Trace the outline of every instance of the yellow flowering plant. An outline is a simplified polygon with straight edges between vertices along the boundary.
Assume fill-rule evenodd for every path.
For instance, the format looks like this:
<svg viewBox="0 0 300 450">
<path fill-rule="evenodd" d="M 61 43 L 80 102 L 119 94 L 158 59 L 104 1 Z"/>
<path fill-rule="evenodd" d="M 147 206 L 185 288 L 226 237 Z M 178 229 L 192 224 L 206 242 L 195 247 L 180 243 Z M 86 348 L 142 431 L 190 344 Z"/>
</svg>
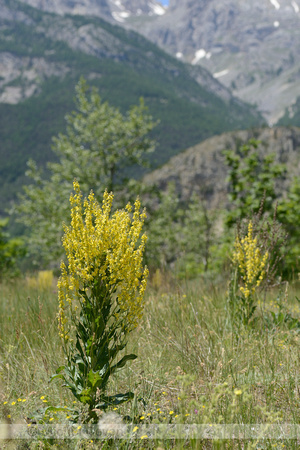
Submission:
<svg viewBox="0 0 300 450">
<path fill-rule="evenodd" d="M 88 414 L 87 421 L 97 421 L 95 409 L 104 409 L 108 406 L 118 404 L 133 398 L 133 393 L 106 395 L 107 385 L 110 376 L 125 365 L 127 361 L 137 358 L 134 354 L 125 355 L 117 361 L 118 355 L 126 346 L 129 333 L 137 327 L 143 313 L 143 299 L 147 282 L 148 270 L 143 265 L 143 255 L 147 236 L 141 233 L 146 214 L 142 211 L 139 199 L 134 203 L 134 209 L 129 203 L 126 207 L 111 214 L 113 193 L 104 192 L 102 206 L 98 202 L 93 193 L 83 200 L 78 181 L 74 181 L 74 192 L 71 196 L 71 225 L 64 227 L 63 245 L 66 253 L 67 263 L 61 262 L 61 275 L 58 282 L 59 312 L 59 331 L 67 357 L 67 364 L 57 369 L 56 373 L 52 378 L 62 378 L 67 386 L 79 401 L 88 405 Z"/>
<path fill-rule="evenodd" d="M 231 302 L 231 308 L 236 316 L 238 315 L 244 324 L 248 324 L 252 318 L 256 309 L 255 298 L 255 294 L 262 282 L 266 274 L 266 268 L 269 258 L 269 253 L 266 249 L 264 252 L 258 241 L 258 236 L 255 236 L 253 230 L 253 223 L 250 219 L 248 223 L 247 233 L 243 238 L 238 234 L 235 241 L 232 261 L 235 271 L 234 279 L 230 286 L 229 298 Z M 240 295 L 236 294 L 239 289 Z"/>
</svg>

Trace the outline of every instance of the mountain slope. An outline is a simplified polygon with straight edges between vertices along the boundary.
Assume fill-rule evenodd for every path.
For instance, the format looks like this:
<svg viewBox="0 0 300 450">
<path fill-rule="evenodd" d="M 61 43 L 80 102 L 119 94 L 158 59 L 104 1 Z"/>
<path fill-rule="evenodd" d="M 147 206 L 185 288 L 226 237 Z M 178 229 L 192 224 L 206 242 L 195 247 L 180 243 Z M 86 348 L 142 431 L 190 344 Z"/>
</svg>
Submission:
<svg viewBox="0 0 300 450">
<path fill-rule="evenodd" d="M 92 84 L 99 88 L 102 99 L 126 111 L 130 105 L 137 103 L 142 95 L 151 114 L 161 121 L 152 134 L 159 141 L 159 145 L 151 160 L 157 166 L 185 148 L 213 135 L 227 130 L 251 127 L 263 122 L 261 116 L 252 108 L 236 99 L 204 70 L 197 67 L 195 74 L 191 74 L 191 68 L 176 60 L 136 33 L 126 30 L 97 18 L 89 18 L 78 16 L 61 16 L 43 12 L 14 0 L 0 0 L 0 136 L 1 140 L 0 155 L 0 167 L 2 211 L 24 181 L 27 160 L 32 156 L 40 164 L 53 159 L 50 137 L 65 129 L 64 115 L 73 109 L 74 87 L 82 74 Z M 195 75 L 201 81 L 202 85 L 195 81 Z"/>
<path fill-rule="evenodd" d="M 173 55 L 184 61 L 207 68 L 212 73 L 244 101 L 255 103 L 271 124 L 275 123 L 284 113 L 285 108 L 292 104 L 295 98 L 300 95 L 300 0 L 253 0 L 249 1 L 235 0 L 171 0 L 165 15 L 148 18 L 127 17 L 126 25 L 138 31 Z"/>
<path fill-rule="evenodd" d="M 252 138 L 261 141 L 258 150 L 265 155 L 271 153 L 276 155 L 276 161 L 287 165 L 289 176 L 300 176 L 300 128 L 292 127 L 287 128 L 279 127 L 277 128 L 270 128 L 247 130 L 230 132 L 210 138 L 170 159 L 165 165 L 144 177 L 145 183 L 154 184 L 164 191 L 170 182 L 175 183 L 176 188 L 182 200 L 186 201 L 195 193 L 205 196 L 209 201 L 210 206 L 224 207 L 227 202 L 227 171 L 222 151 L 226 149 L 238 149 L 241 145 L 246 143 Z M 281 187 L 281 194 L 285 190 L 286 180 Z"/>
</svg>

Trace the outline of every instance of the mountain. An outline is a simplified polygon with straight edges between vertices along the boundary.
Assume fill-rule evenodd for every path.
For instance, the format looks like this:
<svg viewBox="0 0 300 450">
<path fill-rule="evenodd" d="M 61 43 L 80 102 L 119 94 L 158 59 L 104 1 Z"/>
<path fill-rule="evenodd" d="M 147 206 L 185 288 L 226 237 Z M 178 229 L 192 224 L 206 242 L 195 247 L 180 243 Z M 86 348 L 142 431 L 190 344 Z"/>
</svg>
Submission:
<svg viewBox="0 0 300 450">
<path fill-rule="evenodd" d="M 210 71 L 215 77 L 232 90 L 233 94 L 245 101 L 255 104 L 270 124 L 276 123 L 283 114 L 286 108 L 292 105 L 300 93 L 300 0 L 253 0 L 249 1 L 235 0 L 170 0 L 168 9 L 164 15 L 152 17 L 127 16 L 125 25 L 142 34 L 177 58 L 195 65 L 200 65 Z"/>
<path fill-rule="evenodd" d="M 65 129 L 64 115 L 73 109 L 74 88 L 82 74 L 90 84 L 99 87 L 101 98 L 118 107 L 124 112 L 143 96 L 153 118 L 161 121 L 152 134 L 159 142 L 156 152 L 152 155 L 152 162 L 156 167 L 186 148 L 208 137 L 228 130 L 252 127 L 265 122 L 255 109 L 237 99 L 203 68 L 186 65 L 166 53 L 140 35 L 98 18 L 55 14 L 42 11 L 15 0 L 0 0 L 0 178 L 1 212 L 25 181 L 26 161 L 31 157 L 41 165 L 54 158 L 51 148 L 51 137 Z"/>
<path fill-rule="evenodd" d="M 220 81 L 242 100 L 256 105 L 270 125 L 274 125 L 285 113 L 286 108 L 292 107 L 300 93 L 300 0 L 221 0 L 170 0 L 167 8 L 155 0 L 22 0 L 40 9 L 61 14 L 67 13 L 97 16 L 135 30 L 149 39 L 173 56 L 185 62 L 208 69 Z"/>
<path fill-rule="evenodd" d="M 148 184 L 158 186 L 161 190 L 165 190 L 170 182 L 175 183 L 176 189 L 183 201 L 187 200 L 195 193 L 205 197 L 209 202 L 210 206 L 224 207 L 227 202 L 227 170 L 222 152 L 225 148 L 235 150 L 253 138 L 261 142 L 257 150 L 264 155 L 272 153 L 276 154 L 275 161 L 286 164 L 288 169 L 288 173 L 290 177 L 296 176 L 300 177 L 300 128 L 294 127 L 278 127 L 237 131 L 225 133 L 208 139 L 170 159 L 165 165 L 145 176 L 144 181 Z M 280 193 L 284 192 L 288 182 L 287 178 L 280 188 Z"/>
<path fill-rule="evenodd" d="M 164 15 L 167 9 L 158 1 L 154 0 L 72 0 L 22 0 L 27 4 L 40 10 L 49 12 L 53 12 L 60 15 L 68 14 L 79 15 L 96 16 L 112 22 L 124 22 L 129 18 L 142 17 L 146 16 L 150 17 Z"/>
</svg>

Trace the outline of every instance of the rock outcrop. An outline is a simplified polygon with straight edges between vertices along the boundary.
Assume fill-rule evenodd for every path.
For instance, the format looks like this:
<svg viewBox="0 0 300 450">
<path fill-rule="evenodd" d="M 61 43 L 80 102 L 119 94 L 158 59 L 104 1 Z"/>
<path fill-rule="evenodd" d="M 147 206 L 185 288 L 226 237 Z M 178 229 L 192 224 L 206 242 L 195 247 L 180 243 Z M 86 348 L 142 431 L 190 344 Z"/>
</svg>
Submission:
<svg viewBox="0 0 300 450">
<path fill-rule="evenodd" d="M 287 165 L 289 175 L 300 177 L 300 128 L 293 127 L 289 128 L 281 127 L 277 128 L 267 128 L 252 130 L 231 132 L 210 138 L 172 158 L 167 164 L 145 176 L 144 180 L 148 184 L 154 184 L 164 191 L 170 182 L 175 183 L 176 189 L 183 201 L 188 200 L 193 193 L 204 195 L 212 207 L 226 204 L 228 187 L 227 179 L 227 169 L 222 151 L 226 149 L 234 149 L 254 138 L 260 141 L 259 151 L 265 155 L 271 153 L 276 154 L 276 161 Z M 279 186 L 284 191 L 288 183 L 288 178 Z"/>
</svg>

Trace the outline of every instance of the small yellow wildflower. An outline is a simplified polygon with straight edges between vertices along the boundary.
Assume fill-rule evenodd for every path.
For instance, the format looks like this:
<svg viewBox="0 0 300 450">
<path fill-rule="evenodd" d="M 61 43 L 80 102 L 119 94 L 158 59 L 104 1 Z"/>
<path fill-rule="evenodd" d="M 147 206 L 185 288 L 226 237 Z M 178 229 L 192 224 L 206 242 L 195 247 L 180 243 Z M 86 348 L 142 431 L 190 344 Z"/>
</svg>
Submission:
<svg viewBox="0 0 300 450">
<path fill-rule="evenodd" d="M 145 418 L 146 417 L 142 416 L 141 415 L 140 420 L 144 420 Z"/>
<path fill-rule="evenodd" d="M 174 414 L 174 411 L 170 411 L 169 414 L 172 415 Z"/>
<path fill-rule="evenodd" d="M 141 440 L 148 438 L 148 435 L 143 435 L 142 437 L 141 435 Z"/>
<path fill-rule="evenodd" d="M 13 406 L 17 403 L 15 401 L 10 404 Z"/>
<path fill-rule="evenodd" d="M 242 394 L 242 390 L 240 389 L 235 389 L 234 392 L 234 394 L 238 396 Z"/>
<path fill-rule="evenodd" d="M 45 396 L 41 396 L 40 398 L 41 400 L 45 399 Z"/>
<path fill-rule="evenodd" d="M 54 419 L 55 418 L 50 418 L 49 421 L 53 421 Z"/>
<path fill-rule="evenodd" d="M 138 429 L 139 427 L 135 426 L 132 431 L 134 434 Z"/>
<path fill-rule="evenodd" d="M 7 414 L 7 418 L 11 418 L 11 417 L 10 413 L 8 416 Z"/>
</svg>

